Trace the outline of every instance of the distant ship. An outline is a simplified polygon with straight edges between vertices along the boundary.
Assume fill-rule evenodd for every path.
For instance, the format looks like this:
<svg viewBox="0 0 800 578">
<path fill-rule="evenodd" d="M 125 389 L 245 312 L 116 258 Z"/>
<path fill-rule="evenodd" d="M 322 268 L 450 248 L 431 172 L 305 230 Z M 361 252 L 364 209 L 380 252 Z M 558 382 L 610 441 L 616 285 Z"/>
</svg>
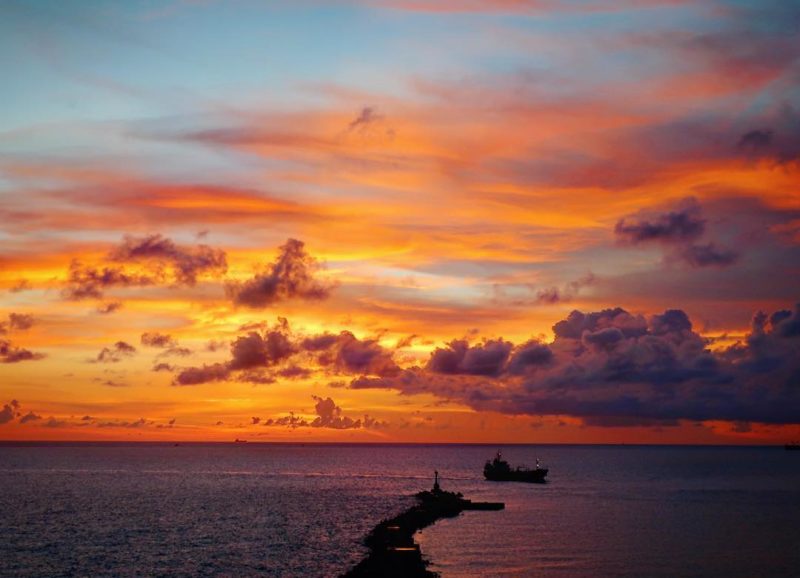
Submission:
<svg viewBox="0 0 800 578">
<path fill-rule="evenodd" d="M 492 481 L 514 481 L 534 483 L 544 483 L 549 469 L 540 467 L 538 459 L 535 469 L 531 469 L 520 467 L 512 469 L 508 462 L 502 459 L 501 452 L 498 451 L 494 459 L 485 463 L 484 470 L 484 475 L 487 480 Z"/>
<path fill-rule="evenodd" d="M 247 443 L 247 440 L 243 440 L 243 439 L 236 438 L 234 442 L 235 443 Z"/>
<path fill-rule="evenodd" d="M 800 450 L 800 442 L 794 441 L 796 442 L 792 442 L 785 444 L 785 450 Z"/>
</svg>

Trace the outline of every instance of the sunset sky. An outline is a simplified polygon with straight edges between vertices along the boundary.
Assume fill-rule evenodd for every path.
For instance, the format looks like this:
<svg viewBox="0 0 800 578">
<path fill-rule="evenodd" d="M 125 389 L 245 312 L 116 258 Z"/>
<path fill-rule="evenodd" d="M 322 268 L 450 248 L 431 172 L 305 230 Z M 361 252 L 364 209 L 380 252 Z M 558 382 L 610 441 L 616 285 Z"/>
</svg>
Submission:
<svg viewBox="0 0 800 578">
<path fill-rule="evenodd" d="M 800 437 L 800 4 L 783 0 L 508 0 L 88 1 L 10 1 L 0 10 L 0 439 L 432 442 L 700 443 L 783 443 Z"/>
</svg>

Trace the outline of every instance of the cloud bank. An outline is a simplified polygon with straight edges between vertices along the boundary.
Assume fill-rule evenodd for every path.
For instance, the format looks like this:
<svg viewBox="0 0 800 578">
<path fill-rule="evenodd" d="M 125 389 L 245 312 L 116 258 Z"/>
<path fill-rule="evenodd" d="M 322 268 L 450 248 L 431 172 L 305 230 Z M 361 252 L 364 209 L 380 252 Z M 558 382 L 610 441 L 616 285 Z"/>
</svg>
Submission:
<svg viewBox="0 0 800 578">
<path fill-rule="evenodd" d="M 608 425 L 653 423 L 676 424 L 681 420 L 696 421 L 715 420 L 780 424 L 800 423 L 800 304 L 795 309 L 755 315 L 751 331 L 744 340 L 724 349 L 711 350 L 710 343 L 695 331 L 688 315 L 676 308 L 648 318 L 617 308 L 588 313 L 576 311 L 553 326 L 554 340 L 550 343 L 531 341 L 518 345 L 500 339 L 471 344 L 459 339 L 435 350 L 425 366 L 407 369 L 394 376 L 353 378 L 350 388 L 390 388 L 406 394 L 428 393 L 478 409 L 510 414 L 575 416 L 595 425 Z"/>
<path fill-rule="evenodd" d="M 249 331 L 235 339 L 230 346 L 230 359 L 224 362 L 183 369 L 175 377 L 172 385 L 185 386 L 232 379 L 254 383 L 272 383 L 279 377 L 287 379 L 304 379 L 311 375 L 312 370 L 318 370 L 330 375 L 362 375 L 389 376 L 399 374 L 400 368 L 394 360 L 392 351 L 380 345 L 377 339 L 360 339 L 348 331 L 307 335 L 293 333 L 286 319 L 280 318 L 273 326 L 267 326 L 261 331 Z"/>
</svg>

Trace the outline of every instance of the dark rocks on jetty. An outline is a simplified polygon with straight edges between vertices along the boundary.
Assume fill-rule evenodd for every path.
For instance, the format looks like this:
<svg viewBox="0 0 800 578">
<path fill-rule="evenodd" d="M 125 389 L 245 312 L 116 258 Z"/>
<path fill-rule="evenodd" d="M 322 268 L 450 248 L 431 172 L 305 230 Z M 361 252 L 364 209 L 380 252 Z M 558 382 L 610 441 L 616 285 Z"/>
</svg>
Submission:
<svg viewBox="0 0 800 578">
<path fill-rule="evenodd" d="M 342 578 L 376 578 L 380 577 L 393 578 L 436 578 L 437 574 L 427 569 L 428 562 L 423 559 L 419 547 L 414 541 L 413 537 L 416 532 L 434 523 L 441 518 L 455 517 L 465 510 L 500 510 L 504 508 L 504 503 L 476 502 L 463 498 L 461 493 L 448 492 L 440 489 L 437 475 L 433 490 L 416 493 L 417 503 L 396 517 L 383 521 L 374 528 L 364 541 L 370 551 L 369 555 Z"/>
</svg>

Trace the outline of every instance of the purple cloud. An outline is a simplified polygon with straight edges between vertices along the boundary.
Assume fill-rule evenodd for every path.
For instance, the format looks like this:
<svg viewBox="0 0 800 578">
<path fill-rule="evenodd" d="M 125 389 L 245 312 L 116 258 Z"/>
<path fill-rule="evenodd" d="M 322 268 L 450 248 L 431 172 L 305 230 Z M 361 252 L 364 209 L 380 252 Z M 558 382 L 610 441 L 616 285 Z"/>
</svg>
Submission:
<svg viewBox="0 0 800 578">
<path fill-rule="evenodd" d="M 97 266 L 85 265 L 75 259 L 70 263 L 67 285 L 63 292 L 66 298 L 76 300 L 102 298 L 105 290 L 115 287 L 143 287 L 162 284 L 169 284 L 177 286 L 194 286 L 201 275 L 220 277 L 228 270 L 225 252 L 205 245 L 182 246 L 159 234 L 142 237 L 126 236 L 121 244 L 111 250 L 105 257 L 106 264 Z M 140 268 L 135 272 L 127 271 L 126 265 L 135 264 Z"/>
<path fill-rule="evenodd" d="M 226 291 L 235 304 L 253 308 L 263 308 L 285 300 L 297 298 L 308 300 L 322 300 L 328 297 L 332 287 L 315 279 L 314 274 L 320 267 L 316 260 L 305 251 L 304 243 L 295 239 L 289 239 L 280 249 L 278 259 L 267 267 L 265 272 L 256 275 L 248 281 L 227 283 Z"/>
<path fill-rule="evenodd" d="M 739 252 L 719 246 L 712 241 L 702 244 L 697 242 L 706 232 L 706 220 L 702 215 L 702 210 L 696 200 L 690 198 L 684 200 L 677 209 L 653 217 L 636 220 L 625 218 L 617 222 L 614 232 L 619 242 L 630 245 L 638 245 L 656 243 L 666 247 L 666 256 L 668 260 L 683 262 L 693 268 L 716 267 L 727 267 L 737 262 L 740 256 Z"/>
<path fill-rule="evenodd" d="M 351 381 L 350 388 L 391 388 L 406 394 L 426 393 L 461 403 L 477 410 L 533 415 L 568 415 L 582 418 L 586 423 L 612 425 L 652 423 L 667 425 L 688 421 L 716 420 L 784 424 L 800 423 L 800 304 L 792 311 L 782 310 L 769 316 L 760 312 L 754 317 L 752 331 L 744 341 L 722 350 L 710 350 L 708 341 L 696 332 L 684 311 L 672 309 L 646 320 L 619 308 L 590 313 L 574 312 L 554 326 L 555 340 L 549 344 L 530 342 L 514 348 L 506 365 L 481 375 L 457 372 L 469 346 L 456 341 L 457 346 L 434 351 L 427 366 L 407 369 L 394 376 L 359 377 Z M 527 370 L 519 370 L 522 359 Z"/>
<path fill-rule="evenodd" d="M 124 358 L 133 356 L 136 352 L 136 348 L 133 346 L 123 341 L 118 341 L 111 347 L 104 347 L 91 362 L 96 363 L 116 363 L 122 361 Z"/>
</svg>

